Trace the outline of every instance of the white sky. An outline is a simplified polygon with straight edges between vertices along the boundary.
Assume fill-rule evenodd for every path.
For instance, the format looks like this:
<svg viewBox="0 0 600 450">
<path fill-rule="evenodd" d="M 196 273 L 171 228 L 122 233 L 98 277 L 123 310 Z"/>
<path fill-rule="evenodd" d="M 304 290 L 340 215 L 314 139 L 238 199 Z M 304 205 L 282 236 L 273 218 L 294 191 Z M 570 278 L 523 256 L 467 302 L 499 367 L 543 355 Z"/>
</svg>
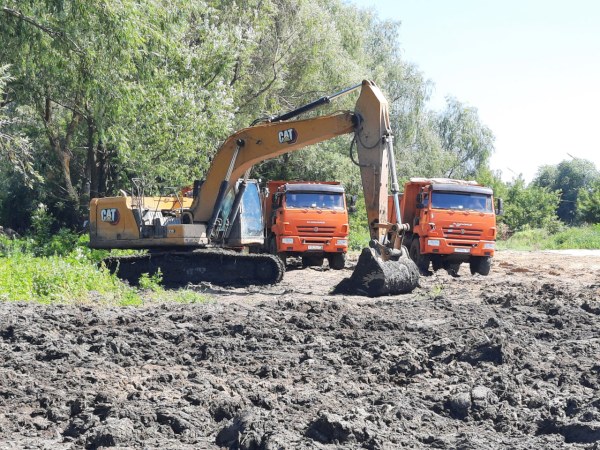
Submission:
<svg viewBox="0 0 600 450">
<path fill-rule="evenodd" d="M 405 59 L 415 64 L 435 84 L 430 107 L 440 111 L 445 105 L 444 98 L 449 95 L 464 103 L 477 108 L 481 121 L 491 129 L 496 137 L 495 150 L 491 160 L 491 169 L 500 169 L 505 182 L 520 174 L 529 182 L 542 164 L 555 164 L 575 157 L 590 160 L 600 169 L 600 147 L 598 133 L 600 98 L 600 0 L 502 0 L 344 0 L 363 8 L 375 8 L 380 18 L 400 21 L 400 46 Z"/>
</svg>

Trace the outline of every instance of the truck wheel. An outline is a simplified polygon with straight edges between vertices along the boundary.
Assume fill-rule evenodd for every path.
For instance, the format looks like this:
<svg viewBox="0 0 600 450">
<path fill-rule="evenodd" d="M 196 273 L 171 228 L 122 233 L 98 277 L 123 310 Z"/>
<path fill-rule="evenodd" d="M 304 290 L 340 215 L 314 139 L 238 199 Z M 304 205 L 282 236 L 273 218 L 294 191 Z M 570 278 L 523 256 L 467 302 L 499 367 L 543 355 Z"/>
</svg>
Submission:
<svg viewBox="0 0 600 450">
<path fill-rule="evenodd" d="M 336 270 L 340 270 L 344 268 L 345 266 L 346 254 L 344 253 L 335 253 L 328 256 L 328 258 L 329 265 L 332 269 Z"/>
<path fill-rule="evenodd" d="M 268 241 L 268 252 L 278 257 L 282 262 L 285 268 L 287 261 L 287 254 L 285 253 L 278 253 L 277 251 L 277 247 L 276 240 L 275 236 L 271 236 Z"/>
<path fill-rule="evenodd" d="M 444 267 L 450 275 L 455 276 L 457 276 L 460 268 L 461 263 L 460 262 L 456 263 L 451 263 L 445 262 Z"/>
<path fill-rule="evenodd" d="M 470 261 L 470 270 L 472 274 L 478 273 L 486 277 L 490 272 L 491 268 L 492 257 L 472 257 Z"/>
<path fill-rule="evenodd" d="M 413 260 L 419 269 L 420 274 L 428 274 L 429 268 L 430 259 L 428 255 L 422 255 L 420 252 L 420 248 L 419 239 L 415 237 L 412 242 L 409 253 L 410 258 Z"/>
<path fill-rule="evenodd" d="M 322 256 L 303 256 L 302 259 L 302 266 L 305 267 L 321 267 L 323 264 L 324 257 Z"/>
<path fill-rule="evenodd" d="M 285 268 L 287 265 L 287 254 L 285 253 L 277 253 L 277 255 L 276 255 L 282 262 Z"/>
</svg>

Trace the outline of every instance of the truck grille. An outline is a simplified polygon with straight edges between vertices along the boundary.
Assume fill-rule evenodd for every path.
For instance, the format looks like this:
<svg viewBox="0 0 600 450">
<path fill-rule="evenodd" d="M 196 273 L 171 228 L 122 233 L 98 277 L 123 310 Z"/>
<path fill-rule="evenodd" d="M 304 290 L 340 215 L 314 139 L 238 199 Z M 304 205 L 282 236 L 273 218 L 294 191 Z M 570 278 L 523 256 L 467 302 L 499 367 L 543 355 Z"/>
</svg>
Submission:
<svg viewBox="0 0 600 450">
<path fill-rule="evenodd" d="M 467 240 L 479 240 L 483 233 L 483 229 L 469 229 L 465 228 L 443 227 L 443 233 L 445 238 L 457 239 L 458 240 L 462 239 Z"/>
<path fill-rule="evenodd" d="M 335 226 L 297 226 L 298 233 L 302 236 L 313 237 L 333 237 L 335 230 Z"/>
</svg>

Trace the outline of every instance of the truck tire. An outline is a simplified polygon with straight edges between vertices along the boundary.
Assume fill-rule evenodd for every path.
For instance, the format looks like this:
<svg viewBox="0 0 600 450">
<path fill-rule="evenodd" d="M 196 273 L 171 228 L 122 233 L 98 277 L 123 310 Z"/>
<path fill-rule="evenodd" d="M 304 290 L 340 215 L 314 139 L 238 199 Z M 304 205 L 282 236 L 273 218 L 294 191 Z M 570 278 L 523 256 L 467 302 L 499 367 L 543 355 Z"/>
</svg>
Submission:
<svg viewBox="0 0 600 450">
<path fill-rule="evenodd" d="M 460 268 L 461 263 L 460 262 L 456 263 L 456 262 L 451 263 L 445 262 L 444 265 L 444 269 L 452 276 L 458 276 L 458 272 Z"/>
<path fill-rule="evenodd" d="M 287 254 L 285 253 L 281 253 L 277 252 L 277 250 L 276 237 L 273 235 L 269 238 L 268 243 L 268 252 L 278 257 L 282 262 L 285 268 L 287 261 Z"/>
<path fill-rule="evenodd" d="M 420 273 L 424 275 L 429 273 L 429 267 L 430 259 L 428 255 L 422 255 L 420 252 L 420 247 L 419 238 L 415 237 L 412 242 L 410 247 L 409 254 L 410 258 L 414 261 L 418 268 Z"/>
<path fill-rule="evenodd" d="M 328 255 L 328 257 L 329 267 L 335 270 L 340 270 L 344 269 L 345 265 L 346 255 L 345 253 L 336 253 Z"/>
<path fill-rule="evenodd" d="M 481 275 L 486 276 L 490 274 L 492 258 L 484 256 L 485 257 L 472 257 L 470 261 L 470 269 L 472 275 L 477 273 Z"/>
<path fill-rule="evenodd" d="M 322 256 L 317 256 L 311 255 L 313 256 L 302 256 L 302 266 L 305 267 L 320 267 L 323 265 L 324 257 Z"/>
</svg>

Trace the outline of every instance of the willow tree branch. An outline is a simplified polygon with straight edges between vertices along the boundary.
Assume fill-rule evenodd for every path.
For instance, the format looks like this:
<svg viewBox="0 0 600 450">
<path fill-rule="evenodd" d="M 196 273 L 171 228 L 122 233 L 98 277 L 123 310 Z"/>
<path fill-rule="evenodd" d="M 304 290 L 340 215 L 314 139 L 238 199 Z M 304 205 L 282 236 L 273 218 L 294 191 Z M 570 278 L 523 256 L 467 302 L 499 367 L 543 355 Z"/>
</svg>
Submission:
<svg viewBox="0 0 600 450">
<path fill-rule="evenodd" d="M 54 38 L 64 39 L 70 44 L 72 45 L 74 49 L 77 53 L 82 54 L 82 52 L 78 45 L 71 39 L 62 31 L 55 30 L 42 24 L 38 22 L 32 18 L 25 15 L 20 11 L 16 10 L 6 7 L 2 7 L 2 11 L 6 14 L 15 17 L 24 21 L 44 32 Z"/>
</svg>

